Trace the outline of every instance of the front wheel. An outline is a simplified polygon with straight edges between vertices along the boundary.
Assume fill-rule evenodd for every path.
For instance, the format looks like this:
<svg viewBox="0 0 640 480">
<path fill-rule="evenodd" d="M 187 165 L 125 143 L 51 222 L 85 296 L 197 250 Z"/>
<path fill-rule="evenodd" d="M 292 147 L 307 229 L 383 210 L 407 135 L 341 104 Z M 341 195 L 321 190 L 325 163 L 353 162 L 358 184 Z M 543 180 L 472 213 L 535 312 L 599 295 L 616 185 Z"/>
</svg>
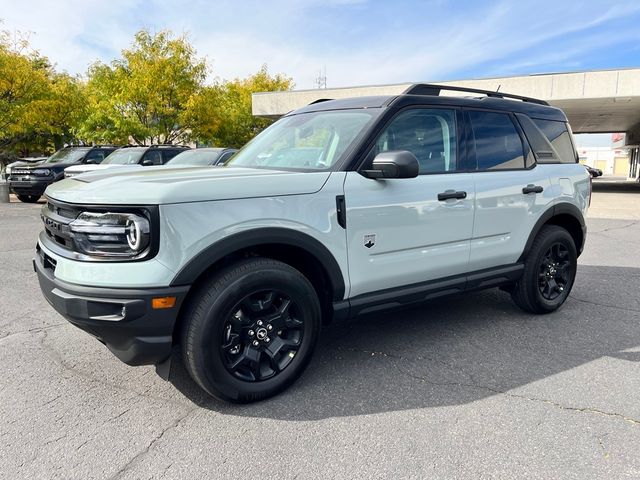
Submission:
<svg viewBox="0 0 640 480">
<path fill-rule="evenodd" d="M 208 393 L 221 399 L 236 402 L 246 402 L 260 400 L 281 392 L 297 379 L 309 362 L 317 341 L 321 315 L 319 300 L 313 287 L 306 277 L 288 265 L 271 259 L 253 258 L 237 263 L 220 272 L 201 285 L 189 303 L 185 312 L 182 345 L 185 366 L 196 383 Z"/>
<path fill-rule="evenodd" d="M 574 283 L 577 267 L 577 252 L 572 236 L 564 229 L 554 225 L 545 225 L 540 231 L 534 241 L 526 260 L 523 275 L 511 292 L 514 302 L 525 311 L 538 314 L 552 312 L 559 308 L 566 300 Z"/>
</svg>

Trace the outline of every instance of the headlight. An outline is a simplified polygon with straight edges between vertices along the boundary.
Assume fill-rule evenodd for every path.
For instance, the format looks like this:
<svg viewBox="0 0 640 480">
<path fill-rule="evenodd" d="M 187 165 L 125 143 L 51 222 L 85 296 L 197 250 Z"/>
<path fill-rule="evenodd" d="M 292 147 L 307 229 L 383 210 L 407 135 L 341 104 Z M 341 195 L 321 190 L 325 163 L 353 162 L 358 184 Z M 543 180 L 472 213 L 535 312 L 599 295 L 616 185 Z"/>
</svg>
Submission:
<svg viewBox="0 0 640 480">
<path fill-rule="evenodd" d="M 49 176 L 52 170 L 44 168 L 46 169 L 37 169 L 33 170 L 33 173 L 38 176 Z"/>
<path fill-rule="evenodd" d="M 12 166 L 8 165 L 5 170 L 7 176 L 11 174 L 11 167 Z"/>
<path fill-rule="evenodd" d="M 145 254 L 150 244 L 150 227 L 149 220 L 142 215 L 131 213 L 106 213 L 84 212 L 69 224 L 70 231 L 77 249 L 82 253 L 89 255 L 103 257 L 127 257 L 132 258 L 139 257 Z"/>
</svg>

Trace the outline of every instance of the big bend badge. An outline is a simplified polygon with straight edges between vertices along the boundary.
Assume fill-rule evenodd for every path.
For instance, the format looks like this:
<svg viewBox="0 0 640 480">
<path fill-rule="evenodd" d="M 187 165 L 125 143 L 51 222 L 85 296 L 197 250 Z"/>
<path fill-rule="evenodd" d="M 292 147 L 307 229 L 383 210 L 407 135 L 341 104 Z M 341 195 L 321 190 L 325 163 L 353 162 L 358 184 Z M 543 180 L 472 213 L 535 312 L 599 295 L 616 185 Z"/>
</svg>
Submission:
<svg viewBox="0 0 640 480">
<path fill-rule="evenodd" d="M 364 246 L 367 248 L 371 248 L 375 245 L 376 241 L 376 234 L 366 234 L 368 235 L 364 235 Z"/>
</svg>

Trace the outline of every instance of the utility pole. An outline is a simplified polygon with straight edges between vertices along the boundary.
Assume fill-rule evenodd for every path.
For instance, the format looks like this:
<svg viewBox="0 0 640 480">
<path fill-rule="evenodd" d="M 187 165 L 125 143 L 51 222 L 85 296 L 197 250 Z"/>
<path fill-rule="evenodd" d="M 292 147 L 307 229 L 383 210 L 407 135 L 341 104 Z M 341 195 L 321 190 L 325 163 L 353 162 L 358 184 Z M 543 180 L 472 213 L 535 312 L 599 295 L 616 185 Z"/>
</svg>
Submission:
<svg viewBox="0 0 640 480">
<path fill-rule="evenodd" d="M 315 82 L 318 89 L 325 89 L 327 88 L 326 79 L 326 66 L 323 67 L 323 68 L 319 70 L 319 74 L 317 78 L 316 76 Z"/>
</svg>

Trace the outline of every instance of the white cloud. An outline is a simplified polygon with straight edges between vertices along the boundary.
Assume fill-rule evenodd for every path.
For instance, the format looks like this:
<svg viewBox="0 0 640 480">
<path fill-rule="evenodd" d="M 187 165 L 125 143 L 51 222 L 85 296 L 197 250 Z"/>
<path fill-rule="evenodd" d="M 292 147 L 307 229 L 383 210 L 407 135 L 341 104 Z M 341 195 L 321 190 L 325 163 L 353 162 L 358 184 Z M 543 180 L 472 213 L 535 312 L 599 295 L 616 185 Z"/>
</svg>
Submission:
<svg viewBox="0 0 640 480">
<path fill-rule="evenodd" d="M 175 1 L 75 0 L 52 2 L 45 0 L 27 0 L 20 2 L 0 0 L 0 16 L 5 22 L 5 28 L 34 32 L 31 38 L 33 45 L 63 69 L 80 74 L 97 58 L 108 62 L 129 45 L 136 30 L 145 27 L 154 30 L 169 28 L 178 33 L 188 32 L 199 53 L 210 61 L 214 75 L 223 78 L 245 76 L 267 63 L 271 72 L 281 72 L 293 77 L 298 88 L 312 88 L 319 69 L 326 66 L 328 86 L 339 86 L 429 80 L 445 80 L 482 67 L 482 74 L 500 74 L 562 62 L 566 66 L 583 64 L 585 55 L 596 45 L 606 43 L 610 45 L 639 38 L 635 31 L 618 32 L 603 40 L 608 25 L 640 11 L 637 2 L 621 3 L 613 7 L 594 2 L 575 4 L 547 1 L 502 2 L 485 5 L 438 1 L 412 4 L 368 4 L 363 0 L 330 0 L 218 1 L 197 0 L 183 3 Z"/>
</svg>

